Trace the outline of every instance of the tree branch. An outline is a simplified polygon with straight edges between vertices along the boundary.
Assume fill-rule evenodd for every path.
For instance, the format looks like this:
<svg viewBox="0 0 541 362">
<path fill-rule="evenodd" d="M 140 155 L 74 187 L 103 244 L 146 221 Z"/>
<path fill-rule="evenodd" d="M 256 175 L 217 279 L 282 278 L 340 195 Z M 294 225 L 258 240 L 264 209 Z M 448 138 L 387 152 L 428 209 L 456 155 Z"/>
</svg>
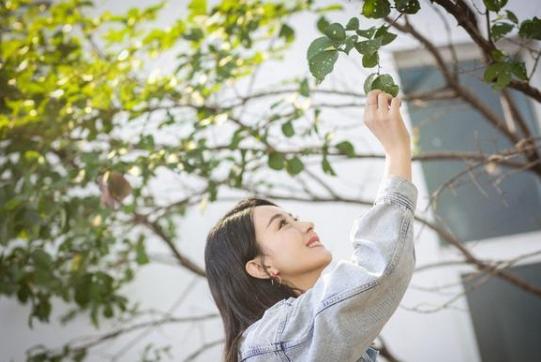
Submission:
<svg viewBox="0 0 541 362">
<path fill-rule="evenodd" d="M 166 234 L 161 227 L 156 221 L 152 222 L 148 220 L 147 216 L 142 214 L 134 213 L 133 223 L 137 224 L 141 224 L 147 227 L 164 241 L 178 261 L 180 265 L 186 268 L 194 273 L 203 277 L 207 277 L 204 268 L 200 267 L 183 254 L 177 249 L 175 244 Z"/>
<path fill-rule="evenodd" d="M 455 0 L 456 4 L 449 0 L 431 0 L 432 2 L 437 4 L 444 8 L 447 12 L 455 18 L 460 26 L 469 34 L 472 39 L 481 49 L 492 62 L 494 60 L 491 53 L 492 51 L 497 49 L 494 44 L 483 37 L 477 25 L 477 21 L 475 15 L 463 0 Z M 538 89 L 530 85 L 528 81 L 515 80 L 511 80 L 509 87 L 513 88 L 523 93 L 540 102 L 541 102 L 541 91 Z"/>
<path fill-rule="evenodd" d="M 455 79 L 447 67 L 439 51 L 435 45 L 413 27 L 409 22 L 406 16 L 404 24 L 394 23 L 393 27 L 405 33 L 409 33 L 415 38 L 431 53 L 435 60 L 446 81 L 456 92 L 462 99 L 468 103 L 482 115 L 486 118 L 489 123 L 497 129 L 513 143 L 515 144 L 520 141 L 520 137 L 509 129 L 503 120 L 468 89 L 460 85 Z M 541 163 L 532 169 L 541 177 Z M 388 17 L 385 17 L 385 21 L 389 22 L 392 20 Z M 529 158 L 531 162 L 535 156 Z"/>
</svg>

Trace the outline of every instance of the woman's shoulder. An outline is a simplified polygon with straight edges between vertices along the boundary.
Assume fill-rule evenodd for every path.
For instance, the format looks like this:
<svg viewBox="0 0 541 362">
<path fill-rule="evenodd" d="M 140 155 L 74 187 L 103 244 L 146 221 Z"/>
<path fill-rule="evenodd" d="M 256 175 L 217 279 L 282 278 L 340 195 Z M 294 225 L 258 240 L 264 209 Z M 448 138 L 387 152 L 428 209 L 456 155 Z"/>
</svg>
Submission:
<svg viewBox="0 0 541 362">
<path fill-rule="evenodd" d="M 262 317 L 250 325 L 243 333 L 239 342 L 239 351 L 243 359 L 255 352 L 273 351 L 277 343 L 279 348 L 278 337 L 281 333 L 280 329 L 284 327 L 287 316 L 287 309 L 295 299 L 293 296 L 279 301 L 265 311 Z"/>
<path fill-rule="evenodd" d="M 250 325 L 243 333 L 243 338 L 247 338 L 249 336 L 255 339 L 264 337 L 265 339 L 270 333 L 273 338 L 277 336 L 276 332 L 281 332 L 280 327 L 283 328 L 284 325 L 282 324 L 286 322 L 287 315 L 292 309 L 296 309 L 309 294 L 312 293 L 310 289 L 297 297 L 293 297 L 285 298 L 277 302 L 266 310 L 261 318 Z M 322 275 L 329 273 L 340 264 L 334 260 L 322 271 Z"/>
<path fill-rule="evenodd" d="M 285 299 L 280 300 L 266 310 L 261 318 L 256 321 L 249 326 L 242 334 L 245 339 L 250 335 L 250 339 L 265 337 L 271 333 L 272 326 L 276 324 L 281 318 L 282 307 L 287 303 L 289 299 L 295 299 L 293 298 Z"/>
<path fill-rule="evenodd" d="M 310 323 L 302 324 L 296 323 L 294 330 L 296 331 L 294 336 L 284 339 L 284 327 L 289 323 L 288 318 L 295 309 L 303 307 L 303 299 L 310 294 L 310 290 L 297 297 L 289 297 L 278 302 L 266 310 L 263 316 L 248 327 L 241 336 L 238 347 L 238 358 L 239 362 L 248 361 L 270 361 L 279 360 L 277 356 L 289 356 L 295 360 L 304 361 L 310 358 L 307 353 L 311 347 L 310 341 L 306 339 L 307 334 L 311 328 Z M 370 347 L 359 356 L 355 356 L 358 362 L 374 362 L 379 351 L 373 347 Z M 337 355 L 342 355 L 348 352 L 341 349 L 337 350 L 330 348 Z M 325 350 L 329 349 L 330 345 L 323 345 L 316 347 Z"/>
</svg>

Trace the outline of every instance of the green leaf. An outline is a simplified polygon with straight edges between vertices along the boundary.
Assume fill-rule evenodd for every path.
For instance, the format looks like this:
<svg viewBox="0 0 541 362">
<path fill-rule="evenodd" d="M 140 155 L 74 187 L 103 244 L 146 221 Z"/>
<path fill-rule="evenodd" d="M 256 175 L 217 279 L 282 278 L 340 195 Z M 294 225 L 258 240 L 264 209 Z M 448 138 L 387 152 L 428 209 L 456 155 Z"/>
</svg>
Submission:
<svg viewBox="0 0 541 362">
<path fill-rule="evenodd" d="M 103 312 L 104 317 L 108 318 L 112 318 L 114 316 L 114 312 L 112 306 L 110 304 L 106 304 L 104 307 Z"/>
<path fill-rule="evenodd" d="M 335 63 L 338 58 L 338 51 L 334 50 L 328 50 L 320 53 L 312 57 L 309 62 L 309 68 L 314 77 L 320 81 L 324 79 L 326 75 L 332 72 Z"/>
<path fill-rule="evenodd" d="M 9 211 L 11 211 L 15 209 L 20 205 L 24 203 L 25 199 L 23 196 L 19 195 L 16 195 L 8 201 L 3 205 L 4 210 Z"/>
<path fill-rule="evenodd" d="M 20 302 L 24 304 L 28 299 L 28 297 L 32 294 L 30 289 L 27 285 L 26 283 L 21 283 L 17 291 L 17 297 Z"/>
<path fill-rule="evenodd" d="M 320 120 L 319 115 L 320 117 L 321 109 L 317 107 L 314 110 L 314 119 L 312 128 L 319 137 L 320 134 L 318 124 Z"/>
<path fill-rule="evenodd" d="M 353 146 L 351 142 L 347 141 L 343 141 L 337 144 L 336 143 L 336 147 L 340 152 L 345 154 L 349 157 L 354 157 L 355 155 L 355 151 Z"/>
<path fill-rule="evenodd" d="M 79 277 L 79 279 L 75 281 L 74 286 L 74 299 L 77 304 L 82 307 L 86 306 L 90 300 L 90 287 L 92 284 L 92 274 L 88 273 Z"/>
<path fill-rule="evenodd" d="M 365 94 L 369 93 L 372 89 L 372 85 L 373 81 L 377 78 L 378 74 L 379 73 L 372 73 L 365 79 L 364 86 L 364 90 Z"/>
<path fill-rule="evenodd" d="M 356 50 L 362 55 L 371 54 L 378 51 L 380 47 L 381 43 L 381 39 L 379 38 L 380 39 L 375 39 L 357 42 L 355 45 Z"/>
<path fill-rule="evenodd" d="M 72 357 L 74 362 L 82 362 L 86 356 L 87 354 L 87 349 L 85 348 L 80 348 L 74 352 L 73 357 Z"/>
<path fill-rule="evenodd" d="M 518 19 L 515 14 L 511 11 L 510 10 L 506 10 L 507 18 L 513 22 L 513 23 L 518 24 Z"/>
<path fill-rule="evenodd" d="M 373 26 L 367 29 L 362 29 L 356 30 L 356 34 L 362 37 L 369 39 L 371 39 L 374 34 L 376 30 L 376 28 L 377 27 Z"/>
<path fill-rule="evenodd" d="M 386 16 L 390 13 L 390 4 L 388 0 L 365 0 L 362 9 L 362 14 L 368 18 L 382 18 Z"/>
<path fill-rule="evenodd" d="M 491 28 L 491 32 L 492 38 L 495 42 L 496 41 L 503 37 L 504 35 L 508 33 L 513 29 L 514 25 L 507 23 L 495 23 Z"/>
<path fill-rule="evenodd" d="M 191 0 L 188 6 L 190 19 L 194 16 L 201 15 L 205 15 L 207 11 L 207 1 L 205 0 Z"/>
<path fill-rule="evenodd" d="M 325 29 L 330 25 L 330 22 L 323 16 L 321 16 L 318 20 L 316 24 L 317 28 L 320 32 L 324 34 L 325 33 Z"/>
<path fill-rule="evenodd" d="M 209 200 L 212 201 L 216 201 L 217 199 L 218 188 L 216 187 L 217 185 L 214 181 L 210 180 L 209 180 L 208 184 Z"/>
<path fill-rule="evenodd" d="M 494 89 L 499 90 L 503 89 L 508 85 L 512 78 L 512 64 L 505 62 L 499 62 L 492 64 L 486 68 L 483 77 L 486 82 L 490 83 L 496 81 L 492 84 Z M 519 72 L 521 70 L 517 69 Z"/>
<path fill-rule="evenodd" d="M 289 138 L 293 136 L 295 132 L 291 121 L 288 121 L 283 124 L 282 123 L 281 129 L 284 135 Z"/>
<path fill-rule="evenodd" d="M 285 158 L 283 154 L 279 152 L 275 151 L 271 151 L 268 156 L 268 166 L 273 169 L 276 170 L 282 170 L 285 166 Z"/>
<path fill-rule="evenodd" d="M 496 61 L 503 61 L 505 58 L 505 53 L 499 49 L 492 49 L 490 53 L 492 58 Z"/>
<path fill-rule="evenodd" d="M 141 235 L 138 240 L 136 246 L 136 262 L 140 265 L 148 264 L 150 261 L 147 255 L 144 243 L 144 236 Z"/>
<path fill-rule="evenodd" d="M 345 43 L 344 51 L 345 51 L 347 55 L 355 45 L 356 41 L 357 43 L 358 36 L 356 35 L 352 35 L 348 37 L 347 36 Z"/>
<path fill-rule="evenodd" d="M 409 14 L 413 14 L 417 13 L 420 9 L 420 5 L 418 0 L 395 0 L 395 6 L 397 10 L 398 11 L 402 13 Z"/>
<path fill-rule="evenodd" d="M 541 19 L 535 17 L 531 19 L 526 20 L 521 23 L 519 31 L 519 35 L 524 38 L 528 38 L 532 39 L 541 40 Z"/>
<path fill-rule="evenodd" d="M 337 41 L 341 41 L 345 40 L 346 35 L 343 26 L 339 23 L 333 23 L 328 26 L 325 29 L 324 33 L 331 39 Z"/>
<path fill-rule="evenodd" d="M 336 11 L 343 10 L 343 8 L 342 4 L 341 4 L 335 3 L 337 4 L 333 4 L 320 7 L 314 9 L 315 12 L 318 13 L 332 11 Z"/>
<path fill-rule="evenodd" d="M 384 74 L 377 76 L 372 83 L 372 85 L 371 89 L 379 89 L 393 96 L 395 98 L 398 93 L 399 89 L 398 85 L 395 84 L 393 78 L 388 74 Z"/>
<path fill-rule="evenodd" d="M 508 85 L 511 80 L 512 76 L 511 72 L 509 72 L 506 68 L 506 70 L 500 73 L 497 80 L 495 85 L 493 86 L 498 90 L 500 90 L 504 88 Z"/>
<path fill-rule="evenodd" d="M 373 52 L 375 53 L 363 55 L 362 60 L 362 65 L 366 68 L 370 68 L 374 67 L 379 63 L 379 59 L 378 52 Z"/>
<path fill-rule="evenodd" d="M 323 37 L 315 38 L 317 39 L 313 40 L 308 48 L 307 53 L 307 59 L 310 60 L 310 59 L 331 47 L 332 49 L 332 42 L 328 37 L 324 36 Z"/>
<path fill-rule="evenodd" d="M 45 294 L 40 293 L 39 295 L 38 293 L 38 298 L 39 302 L 35 305 L 34 304 L 33 315 L 37 316 L 40 321 L 47 322 L 49 321 L 49 317 L 52 307 L 48 296 Z"/>
<path fill-rule="evenodd" d="M 41 249 L 35 249 L 32 253 L 32 257 L 34 261 L 35 266 L 40 269 L 44 270 L 48 270 L 51 267 L 52 263 L 52 259 L 50 255 L 48 253 Z"/>
<path fill-rule="evenodd" d="M 334 170 L 326 157 L 322 159 L 322 171 L 323 169 L 324 173 L 329 174 L 333 176 L 336 176 L 336 174 Z"/>
<path fill-rule="evenodd" d="M 490 65 L 485 69 L 483 77 L 485 82 L 490 82 L 494 80 L 498 75 L 505 67 L 505 63 L 499 62 Z"/>
<path fill-rule="evenodd" d="M 98 304 L 95 303 L 91 305 L 91 313 L 90 311 L 91 320 L 92 324 L 97 328 L 99 328 L 98 311 Z"/>
<path fill-rule="evenodd" d="M 511 66 L 511 72 L 518 78 L 522 80 L 528 80 L 527 72 L 525 67 L 525 63 L 523 62 L 513 62 Z"/>
<path fill-rule="evenodd" d="M 288 25 L 284 23 L 281 27 L 278 36 L 284 38 L 287 43 L 289 43 L 293 41 L 295 37 L 295 32 L 293 28 L 292 28 Z"/>
<path fill-rule="evenodd" d="M 61 207 L 58 212 L 59 214 L 59 220 L 58 227 L 64 232 L 66 232 L 68 228 L 68 217 L 67 210 L 63 207 Z"/>
<path fill-rule="evenodd" d="M 302 96 L 307 97 L 311 96 L 310 95 L 310 90 L 308 82 L 308 81 L 306 78 L 302 80 L 299 87 L 299 92 Z"/>
<path fill-rule="evenodd" d="M 244 131 L 244 129 L 240 128 L 236 130 L 235 131 L 231 138 L 230 143 L 228 146 L 229 149 L 233 150 L 237 148 L 239 144 L 243 139 L 244 138 L 242 134 Z"/>
<path fill-rule="evenodd" d="M 286 169 L 289 174 L 293 176 L 298 174 L 304 170 L 304 165 L 302 161 L 296 156 L 292 158 L 287 160 L 287 164 Z"/>
<path fill-rule="evenodd" d="M 204 33 L 202 29 L 198 28 L 191 28 L 182 34 L 182 38 L 195 42 L 196 42 L 204 38 Z"/>
<path fill-rule="evenodd" d="M 382 25 L 382 26 L 378 28 L 374 35 L 374 39 L 380 39 L 381 41 L 381 45 L 385 45 L 388 44 L 394 40 L 397 36 L 397 34 L 389 32 L 388 33 L 388 28 L 390 28 L 386 25 Z"/>
<path fill-rule="evenodd" d="M 348 22 L 346 26 L 346 30 L 358 30 L 359 26 L 359 19 L 356 17 L 352 17 Z"/>
<path fill-rule="evenodd" d="M 494 12 L 497 12 L 506 5 L 508 0 L 483 0 L 484 3 L 487 9 Z"/>
</svg>

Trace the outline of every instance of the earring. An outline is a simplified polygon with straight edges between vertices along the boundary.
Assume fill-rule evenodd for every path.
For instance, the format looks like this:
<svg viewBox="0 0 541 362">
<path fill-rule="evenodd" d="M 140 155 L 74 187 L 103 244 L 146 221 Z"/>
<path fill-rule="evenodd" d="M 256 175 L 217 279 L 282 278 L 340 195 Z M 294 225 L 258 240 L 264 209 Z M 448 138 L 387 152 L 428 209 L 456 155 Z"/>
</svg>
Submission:
<svg viewBox="0 0 541 362">
<path fill-rule="evenodd" d="M 279 285 L 283 284 L 282 283 L 281 280 L 282 279 L 278 276 L 279 272 L 277 273 L 272 273 L 273 276 L 278 278 L 279 280 Z M 271 283 L 274 287 L 274 278 L 271 278 Z"/>
</svg>

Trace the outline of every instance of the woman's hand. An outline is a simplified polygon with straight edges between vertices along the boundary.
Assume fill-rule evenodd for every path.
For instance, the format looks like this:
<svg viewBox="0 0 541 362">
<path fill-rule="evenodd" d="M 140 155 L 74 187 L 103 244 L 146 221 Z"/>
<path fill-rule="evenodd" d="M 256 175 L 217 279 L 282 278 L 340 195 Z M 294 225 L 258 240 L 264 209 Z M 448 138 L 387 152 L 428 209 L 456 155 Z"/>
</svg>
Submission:
<svg viewBox="0 0 541 362">
<path fill-rule="evenodd" d="M 369 92 L 367 96 L 366 106 L 364 112 L 364 123 L 378 139 L 384 148 L 386 155 L 397 155 L 411 157 L 410 135 L 403 122 L 400 112 L 401 101 L 400 97 L 394 97 L 378 89 Z"/>
</svg>

